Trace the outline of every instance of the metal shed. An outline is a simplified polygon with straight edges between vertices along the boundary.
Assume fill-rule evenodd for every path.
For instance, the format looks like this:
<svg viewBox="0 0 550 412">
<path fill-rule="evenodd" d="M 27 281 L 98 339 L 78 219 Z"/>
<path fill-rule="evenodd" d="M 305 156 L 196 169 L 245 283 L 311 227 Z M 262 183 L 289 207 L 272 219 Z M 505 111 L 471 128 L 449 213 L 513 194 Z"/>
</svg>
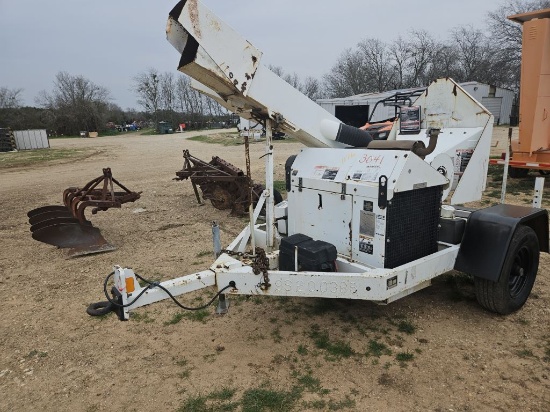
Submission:
<svg viewBox="0 0 550 412">
<path fill-rule="evenodd" d="M 343 98 L 323 99 L 316 100 L 318 104 L 330 113 L 334 115 L 344 122 L 356 126 L 360 126 L 366 122 L 375 106 L 378 101 L 398 93 L 413 92 L 424 88 L 412 88 L 388 91 L 380 93 L 367 93 Z M 510 117 L 515 96 L 515 94 L 512 90 L 504 89 L 489 85 L 472 81 L 459 84 L 479 102 L 483 104 L 494 116 L 496 124 L 510 124 Z M 394 116 L 395 112 L 393 107 L 386 107 L 379 105 L 372 117 L 373 122 L 380 121 Z"/>
<path fill-rule="evenodd" d="M 510 124 L 510 118 L 515 97 L 514 91 L 472 81 L 459 84 L 467 91 L 467 92 L 489 110 L 493 115 L 495 120 L 495 124 Z"/>
<path fill-rule="evenodd" d="M 15 137 L 16 147 L 19 150 L 26 150 L 46 148 L 50 147 L 48 138 L 47 133 L 45 129 L 39 129 L 35 130 L 17 130 L 13 132 Z"/>
</svg>

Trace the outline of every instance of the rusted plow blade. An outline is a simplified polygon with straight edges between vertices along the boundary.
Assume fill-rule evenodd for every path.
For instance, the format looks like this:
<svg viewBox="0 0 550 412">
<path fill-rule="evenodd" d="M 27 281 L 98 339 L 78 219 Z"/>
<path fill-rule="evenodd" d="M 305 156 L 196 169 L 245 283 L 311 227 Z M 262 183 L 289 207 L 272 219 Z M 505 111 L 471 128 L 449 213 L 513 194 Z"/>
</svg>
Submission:
<svg viewBox="0 0 550 412">
<path fill-rule="evenodd" d="M 68 257 L 73 257 L 110 251 L 117 249 L 105 240 L 101 234 L 99 229 L 93 226 L 86 218 L 84 212 L 87 207 L 93 207 L 92 214 L 106 210 L 112 207 L 120 208 L 123 203 L 139 199 L 141 193 L 131 192 L 114 178 L 109 167 L 103 170 L 103 175 L 91 181 L 82 188 L 72 187 L 63 192 L 63 201 L 65 206 L 53 205 L 36 208 L 27 213 L 31 227 L 31 231 L 33 239 L 62 248 L 68 248 Z M 113 190 L 116 184 L 122 191 Z M 102 184 L 101 190 L 96 188 Z"/>
<path fill-rule="evenodd" d="M 61 248 L 69 248 L 68 256 L 73 257 L 110 251 L 116 249 L 113 245 L 109 244 L 102 236 L 99 229 L 90 225 L 82 225 L 77 219 L 71 218 L 56 218 L 40 222 L 31 226 L 31 230 L 33 239 Z"/>
<path fill-rule="evenodd" d="M 182 170 L 176 172 L 176 176 L 175 180 L 183 180 L 190 179 L 192 185 L 198 202 L 202 204 L 198 189 L 200 188 L 203 199 L 209 200 L 214 207 L 220 210 L 231 209 L 231 215 L 236 216 L 242 216 L 247 213 L 249 202 L 256 203 L 264 189 L 262 185 L 256 184 L 239 168 L 215 155 L 210 162 L 206 162 L 191 155 L 188 149 L 183 151 L 184 163 Z"/>
</svg>

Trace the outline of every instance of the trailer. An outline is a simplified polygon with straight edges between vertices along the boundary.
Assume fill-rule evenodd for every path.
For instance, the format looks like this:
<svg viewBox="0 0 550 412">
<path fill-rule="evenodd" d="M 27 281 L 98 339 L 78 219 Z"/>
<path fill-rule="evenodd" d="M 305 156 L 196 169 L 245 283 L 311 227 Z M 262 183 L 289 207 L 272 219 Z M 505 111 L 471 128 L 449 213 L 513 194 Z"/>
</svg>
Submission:
<svg viewBox="0 0 550 412">
<path fill-rule="evenodd" d="M 344 124 L 289 85 L 261 64 L 262 53 L 211 12 L 199 1 L 180 1 L 168 15 L 167 38 L 180 54 L 179 70 L 194 79 L 194 86 L 240 116 L 262 120 L 266 131 L 265 161 L 266 186 L 245 228 L 225 249 L 221 248 L 217 224 L 212 227 L 216 260 L 203 271 L 163 282 L 149 282 L 129 268 L 116 265 L 104 283 L 104 293 L 108 301 L 91 306 L 89 313 L 116 311 L 121 320 L 128 320 L 131 310 L 165 299 L 172 299 L 183 309 L 194 309 L 181 304 L 176 297 L 206 287 L 217 287 L 217 293 L 209 304 L 219 297 L 218 313 L 227 312 L 227 296 L 242 294 L 357 299 L 387 304 L 429 286 L 432 279 L 453 269 L 473 275 L 478 302 L 486 309 L 501 314 L 508 314 L 521 308 L 527 301 L 537 275 L 540 252 L 549 252 L 547 210 L 508 205 L 502 205 L 476 210 L 465 208 L 462 204 L 480 199 L 485 186 L 494 116 L 451 79 L 440 79 L 432 83 L 412 104 L 419 109 L 419 130 L 403 132 L 397 119 L 386 140 L 376 140 L 366 131 Z M 293 136 L 308 147 L 286 161 L 287 199 L 275 205 L 273 193 L 273 131 L 280 131 Z M 265 205 L 265 221 L 257 220 Z"/>
<path fill-rule="evenodd" d="M 513 178 L 526 176 L 530 169 L 538 170 L 543 175 L 550 173 L 550 57 L 550 9 L 544 9 L 511 16 L 508 19 L 523 25 L 521 77 L 520 91 L 519 138 L 511 141 L 509 151 L 509 175 Z M 506 161 L 503 155 L 503 159 L 491 159 L 491 164 L 505 165 Z"/>
</svg>

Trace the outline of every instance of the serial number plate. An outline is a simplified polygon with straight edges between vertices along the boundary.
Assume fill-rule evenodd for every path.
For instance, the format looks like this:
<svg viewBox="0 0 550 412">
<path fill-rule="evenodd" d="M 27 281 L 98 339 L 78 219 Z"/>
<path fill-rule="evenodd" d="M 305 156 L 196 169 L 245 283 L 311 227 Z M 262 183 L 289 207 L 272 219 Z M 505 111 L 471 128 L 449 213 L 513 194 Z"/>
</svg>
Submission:
<svg viewBox="0 0 550 412">
<path fill-rule="evenodd" d="M 274 282 L 274 292 L 279 293 L 283 292 L 290 293 L 320 293 L 324 295 L 330 295 L 339 296 L 357 293 L 358 290 L 357 283 L 349 280 L 336 281 L 322 280 L 303 280 L 279 279 Z"/>
</svg>

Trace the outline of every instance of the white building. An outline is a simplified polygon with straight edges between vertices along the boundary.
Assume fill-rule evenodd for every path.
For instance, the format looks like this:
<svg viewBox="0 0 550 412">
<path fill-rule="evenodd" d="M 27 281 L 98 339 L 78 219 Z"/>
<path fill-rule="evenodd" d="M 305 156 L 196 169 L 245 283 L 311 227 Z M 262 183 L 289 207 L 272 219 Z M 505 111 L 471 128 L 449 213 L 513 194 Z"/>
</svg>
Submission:
<svg viewBox="0 0 550 412">
<path fill-rule="evenodd" d="M 372 123 L 390 118 L 396 115 L 395 107 L 392 106 L 376 105 L 378 101 L 388 98 L 398 93 L 418 95 L 425 88 L 414 88 L 410 89 L 405 89 L 395 90 L 379 93 L 367 93 L 343 98 L 321 99 L 316 102 L 322 107 L 345 123 L 358 127 L 364 125 L 370 117 Z M 460 84 L 467 92 L 479 102 L 483 104 L 494 116 L 495 120 L 495 124 L 509 124 L 515 93 L 511 90 L 501 88 L 472 81 Z M 411 97 L 412 104 L 416 97 Z"/>
</svg>

